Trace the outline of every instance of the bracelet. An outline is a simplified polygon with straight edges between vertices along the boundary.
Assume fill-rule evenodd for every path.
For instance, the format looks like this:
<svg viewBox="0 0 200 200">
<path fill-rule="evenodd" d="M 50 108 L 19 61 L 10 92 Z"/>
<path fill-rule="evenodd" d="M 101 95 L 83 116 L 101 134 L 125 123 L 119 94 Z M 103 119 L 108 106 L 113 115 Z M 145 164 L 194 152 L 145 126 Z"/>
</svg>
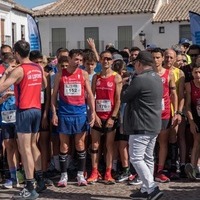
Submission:
<svg viewBox="0 0 200 200">
<path fill-rule="evenodd" d="M 173 112 L 177 115 L 179 115 L 183 116 L 184 115 L 183 112 L 179 111 L 178 111 Z"/>
</svg>

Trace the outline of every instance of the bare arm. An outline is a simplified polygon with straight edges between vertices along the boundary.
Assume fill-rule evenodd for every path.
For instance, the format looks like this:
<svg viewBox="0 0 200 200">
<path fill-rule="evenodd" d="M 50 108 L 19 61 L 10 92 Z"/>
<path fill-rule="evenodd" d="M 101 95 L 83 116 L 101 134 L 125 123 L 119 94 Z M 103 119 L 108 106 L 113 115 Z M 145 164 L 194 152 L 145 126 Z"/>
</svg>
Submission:
<svg viewBox="0 0 200 200">
<path fill-rule="evenodd" d="M 87 102 L 89 106 L 90 110 L 90 121 L 89 123 L 91 127 L 94 125 L 95 119 L 95 107 L 94 98 L 91 88 L 90 84 L 89 79 L 88 73 L 85 71 L 83 71 L 83 75 L 85 80 L 85 89 L 87 93 Z"/>
<path fill-rule="evenodd" d="M 116 86 L 115 93 L 115 105 L 111 116 L 114 117 L 116 117 L 118 114 L 120 106 L 121 100 L 120 102 L 120 98 L 122 87 L 122 79 L 120 75 L 118 73 L 115 77 L 115 82 Z M 114 123 L 114 120 L 111 118 L 110 118 L 107 120 L 106 127 L 112 127 Z"/>
<path fill-rule="evenodd" d="M 97 60 L 98 62 L 99 60 L 99 55 L 96 49 L 95 43 L 94 40 L 95 39 L 89 38 L 88 37 L 87 41 L 90 48 L 91 49 L 92 49 L 96 56 Z"/>
<path fill-rule="evenodd" d="M 0 80 L 0 93 L 1 93 L 9 88 L 9 87 L 15 83 L 18 83 L 23 77 L 23 69 L 20 67 L 18 67 L 13 70 L 14 71 L 9 72 L 5 71 L 5 72 L 1 79 Z"/>
<path fill-rule="evenodd" d="M 173 72 L 170 72 L 169 77 L 169 83 L 170 91 L 171 95 L 170 95 L 172 106 L 173 104 L 173 108 L 174 112 L 176 112 L 178 108 L 178 98 L 176 90 L 175 79 Z M 172 125 L 175 126 L 181 122 L 181 116 L 179 115 L 176 114 L 178 113 L 174 113 L 174 115 L 172 117 Z"/>
<path fill-rule="evenodd" d="M 119 112 L 120 104 L 121 103 L 120 98 L 122 87 L 122 80 L 121 76 L 117 74 L 115 77 L 116 90 L 115 91 L 115 106 L 113 111 L 112 116 L 117 116 L 118 112 Z"/>
<path fill-rule="evenodd" d="M 59 88 L 59 83 L 61 75 L 62 75 L 61 72 L 58 72 L 55 76 L 54 86 L 53 88 L 53 92 L 51 98 L 51 103 L 52 117 L 52 121 L 53 125 L 57 126 L 58 124 L 58 119 L 56 111 L 57 103 L 57 96 Z"/>
<path fill-rule="evenodd" d="M 178 111 L 182 112 L 183 110 L 183 109 L 185 102 L 184 94 L 185 84 L 185 76 L 182 70 L 180 70 L 179 86 L 178 103 Z"/>
<path fill-rule="evenodd" d="M 48 128 L 49 123 L 48 114 L 51 103 L 51 90 L 50 81 L 50 77 L 49 72 L 47 76 L 46 75 L 47 83 L 47 84 L 45 96 L 45 107 L 44 112 L 42 118 L 42 128 L 44 128 L 44 130 L 47 126 Z"/>
<path fill-rule="evenodd" d="M 186 111 L 188 119 L 190 125 L 190 129 L 193 134 L 197 134 L 197 132 L 199 132 L 198 128 L 194 121 L 191 109 L 191 87 L 190 82 L 185 84 L 186 94 L 186 101 L 185 105 L 186 107 Z"/>
</svg>

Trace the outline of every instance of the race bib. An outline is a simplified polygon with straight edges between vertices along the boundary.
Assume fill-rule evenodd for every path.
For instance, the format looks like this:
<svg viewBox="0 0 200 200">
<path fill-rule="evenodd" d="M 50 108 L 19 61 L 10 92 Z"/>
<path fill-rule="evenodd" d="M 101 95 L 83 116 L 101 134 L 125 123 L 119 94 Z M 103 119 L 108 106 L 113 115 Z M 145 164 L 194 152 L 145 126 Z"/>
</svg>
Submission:
<svg viewBox="0 0 200 200">
<path fill-rule="evenodd" d="M 111 101 L 109 100 L 96 100 L 96 111 L 99 112 L 110 112 L 111 110 Z"/>
<path fill-rule="evenodd" d="M 64 96 L 81 96 L 81 84 L 65 84 L 64 87 Z"/>
<path fill-rule="evenodd" d="M 44 104 L 44 91 L 41 91 L 41 104 Z"/>
<path fill-rule="evenodd" d="M 165 105 L 164 100 L 163 98 L 161 103 L 162 111 L 166 110 L 165 109 Z"/>
<path fill-rule="evenodd" d="M 2 120 L 3 123 L 15 123 L 16 121 L 16 110 L 11 110 L 7 111 L 3 111 L 1 112 Z"/>
</svg>

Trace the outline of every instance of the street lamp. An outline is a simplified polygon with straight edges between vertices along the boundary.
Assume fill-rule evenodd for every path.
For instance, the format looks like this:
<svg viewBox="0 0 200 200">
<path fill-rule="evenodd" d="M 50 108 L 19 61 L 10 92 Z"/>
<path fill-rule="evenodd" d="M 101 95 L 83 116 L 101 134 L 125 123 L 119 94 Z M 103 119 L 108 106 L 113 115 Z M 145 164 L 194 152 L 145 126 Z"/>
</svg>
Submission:
<svg viewBox="0 0 200 200">
<path fill-rule="evenodd" d="M 146 47 L 146 42 L 145 33 L 142 31 L 139 33 L 140 41 L 144 47 L 145 49 Z"/>
</svg>

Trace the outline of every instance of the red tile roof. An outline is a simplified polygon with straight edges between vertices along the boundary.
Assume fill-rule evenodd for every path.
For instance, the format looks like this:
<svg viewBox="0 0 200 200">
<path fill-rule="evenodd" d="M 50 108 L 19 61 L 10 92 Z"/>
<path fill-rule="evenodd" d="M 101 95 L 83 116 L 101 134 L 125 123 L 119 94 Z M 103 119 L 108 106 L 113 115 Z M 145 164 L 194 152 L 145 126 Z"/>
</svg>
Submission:
<svg viewBox="0 0 200 200">
<path fill-rule="evenodd" d="M 134 13 L 151 13 L 155 12 L 155 7 L 158 1 L 159 0 L 58 0 L 58 1 L 51 5 L 41 10 L 38 11 L 33 15 L 38 16 L 63 16 L 72 15 L 70 16 L 77 15 L 103 15 L 107 14 Z"/>
<path fill-rule="evenodd" d="M 200 0 L 171 0 L 171 3 L 163 5 L 159 10 L 154 19 L 153 20 L 154 23 L 159 22 L 166 22 L 183 21 L 189 21 L 189 11 L 194 11 L 192 12 L 200 13 Z"/>
</svg>

